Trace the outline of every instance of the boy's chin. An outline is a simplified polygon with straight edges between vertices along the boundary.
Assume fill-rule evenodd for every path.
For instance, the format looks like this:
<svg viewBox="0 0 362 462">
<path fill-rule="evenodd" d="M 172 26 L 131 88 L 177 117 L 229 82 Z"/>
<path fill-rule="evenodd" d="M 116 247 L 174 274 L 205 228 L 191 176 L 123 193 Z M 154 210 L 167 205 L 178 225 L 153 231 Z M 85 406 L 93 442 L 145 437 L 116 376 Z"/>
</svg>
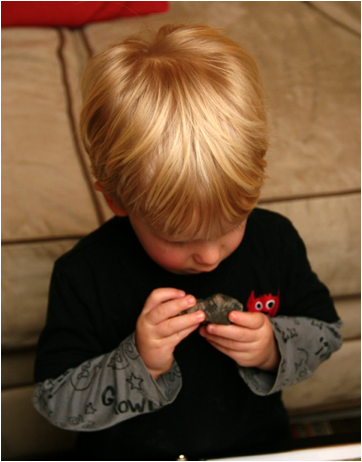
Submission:
<svg viewBox="0 0 362 462">
<path fill-rule="evenodd" d="M 207 273 L 211 272 L 217 268 L 217 266 L 216 266 L 209 269 L 202 269 L 204 270 L 199 269 L 195 269 L 189 268 L 191 269 L 174 269 L 164 268 L 168 271 L 175 274 L 184 275 L 191 275 Z"/>
</svg>

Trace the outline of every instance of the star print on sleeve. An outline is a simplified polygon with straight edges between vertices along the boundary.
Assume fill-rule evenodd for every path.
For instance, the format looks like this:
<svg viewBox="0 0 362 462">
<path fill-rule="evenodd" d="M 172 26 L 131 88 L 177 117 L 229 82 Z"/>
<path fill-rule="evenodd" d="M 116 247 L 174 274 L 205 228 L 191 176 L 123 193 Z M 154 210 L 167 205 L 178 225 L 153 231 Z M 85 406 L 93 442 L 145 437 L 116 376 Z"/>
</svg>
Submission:
<svg viewBox="0 0 362 462">
<path fill-rule="evenodd" d="M 137 377 L 132 373 L 130 378 L 127 378 L 126 380 L 131 386 L 131 390 L 135 389 L 140 390 L 142 390 L 142 386 L 141 385 L 143 381 L 143 379 Z"/>
<path fill-rule="evenodd" d="M 86 406 L 85 410 L 85 414 L 93 414 L 98 411 L 97 410 L 97 409 L 93 407 L 93 406 L 92 402 L 89 402 Z"/>
</svg>

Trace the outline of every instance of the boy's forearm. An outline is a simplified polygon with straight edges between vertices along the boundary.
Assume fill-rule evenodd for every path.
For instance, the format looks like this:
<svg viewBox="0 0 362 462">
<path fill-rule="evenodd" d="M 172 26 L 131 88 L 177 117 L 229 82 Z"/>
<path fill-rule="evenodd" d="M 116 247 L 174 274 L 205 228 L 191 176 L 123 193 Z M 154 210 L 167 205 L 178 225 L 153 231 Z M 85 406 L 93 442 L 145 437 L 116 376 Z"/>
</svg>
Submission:
<svg viewBox="0 0 362 462">
<path fill-rule="evenodd" d="M 170 370 L 155 381 L 148 372 L 137 351 L 134 340 L 134 333 L 122 342 L 118 348 L 110 353 L 90 360 L 54 379 L 50 379 L 36 385 L 33 402 L 37 410 L 53 424 L 62 428 L 78 431 L 86 431 L 99 430 L 144 413 L 150 412 L 170 403 L 175 399 L 181 387 L 181 375 L 175 360 Z"/>
<path fill-rule="evenodd" d="M 323 361 L 329 358 L 332 353 L 340 348 L 342 344 L 342 339 L 340 331 L 341 322 L 332 323 L 328 323 L 311 318 L 303 317 L 289 317 L 281 316 L 276 318 L 272 318 L 271 321 L 281 356 L 279 367 L 275 373 L 263 371 L 255 368 L 239 368 L 239 373 L 255 394 L 262 395 L 267 395 L 281 390 L 309 378 Z"/>
</svg>

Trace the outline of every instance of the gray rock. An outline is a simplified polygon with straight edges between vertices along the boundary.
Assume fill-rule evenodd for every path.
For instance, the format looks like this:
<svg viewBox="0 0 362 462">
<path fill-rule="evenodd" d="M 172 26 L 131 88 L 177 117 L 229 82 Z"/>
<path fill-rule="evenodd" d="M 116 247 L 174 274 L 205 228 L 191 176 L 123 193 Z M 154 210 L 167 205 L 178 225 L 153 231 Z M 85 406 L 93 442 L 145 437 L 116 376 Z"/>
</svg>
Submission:
<svg viewBox="0 0 362 462">
<path fill-rule="evenodd" d="M 197 299 L 197 304 L 189 309 L 182 312 L 181 314 L 185 314 L 195 312 L 201 310 L 205 312 L 206 316 L 205 323 L 211 322 L 221 324 L 232 324 L 228 318 L 228 314 L 232 311 L 243 311 L 243 305 L 237 300 L 231 297 L 220 294 L 216 294 L 212 296 L 205 299 Z"/>
</svg>

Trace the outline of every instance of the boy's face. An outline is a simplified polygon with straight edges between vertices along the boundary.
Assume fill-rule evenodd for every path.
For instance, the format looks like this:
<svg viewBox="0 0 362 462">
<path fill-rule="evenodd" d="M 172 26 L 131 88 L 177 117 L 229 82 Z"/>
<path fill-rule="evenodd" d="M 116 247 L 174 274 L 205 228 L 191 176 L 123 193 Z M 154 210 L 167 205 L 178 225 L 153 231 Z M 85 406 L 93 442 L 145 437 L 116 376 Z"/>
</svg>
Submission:
<svg viewBox="0 0 362 462">
<path fill-rule="evenodd" d="M 142 220 L 133 214 L 129 214 L 126 209 L 116 204 L 115 201 L 104 193 L 102 185 L 97 181 L 95 184 L 95 189 L 102 192 L 111 210 L 118 216 L 128 216 L 135 232 L 141 244 L 146 252 L 155 262 L 168 271 L 179 274 L 194 274 L 214 271 L 213 270 L 226 258 L 234 252 L 241 242 L 244 236 L 247 220 L 246 218 L 237 226 L 231 227 L 227 233 L 220 237 L 216 237 L 213 239 L 206 239 L 206 232 L 201 228 L 200 232 L 192 239 L 186 234 L 177 240 L 167 235 L 158 233 L 150 227 Z"/>
<path fill-rule="evenodd" d="M 181 238 L 176 240 L 169 236 L 155 232 L 143 221 L 136 216 L 130 215 L 129 217 L 134 230 L 141 244 L 146 252 L 155 262 L 168 271 L 179 274 L 194 274 L 213 271 L 222 261 L 235 251 L 241 242 L 244 236 L 246 225 L 246 218 L 239 226 L 231 228 L 224 236 L 209 240 L 205 240 L 205 234 L 202 230 L 194 239 L 188 240 L 186 235 Z"/>
</svg>

